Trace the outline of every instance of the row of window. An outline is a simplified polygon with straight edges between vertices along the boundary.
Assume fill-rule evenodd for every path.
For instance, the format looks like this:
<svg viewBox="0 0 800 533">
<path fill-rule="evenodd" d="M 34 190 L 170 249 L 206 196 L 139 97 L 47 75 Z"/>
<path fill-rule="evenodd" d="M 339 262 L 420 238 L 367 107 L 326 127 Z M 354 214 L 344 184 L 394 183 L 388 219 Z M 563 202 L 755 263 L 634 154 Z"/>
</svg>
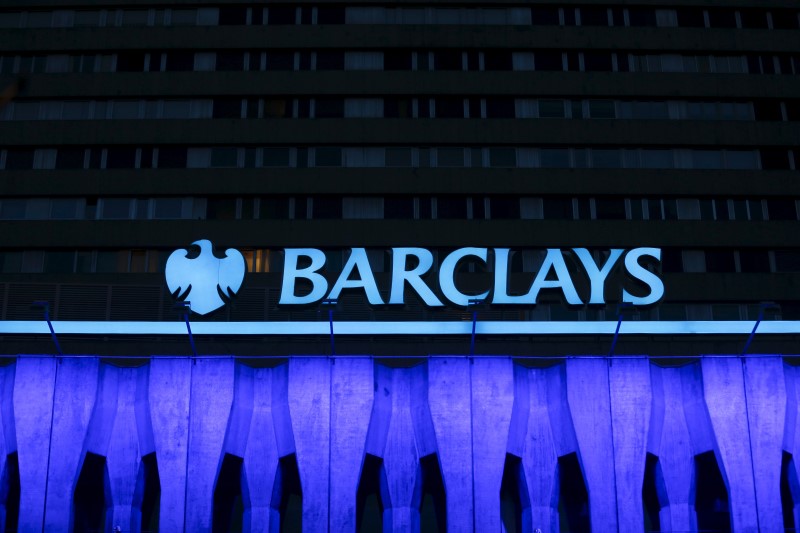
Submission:
<svg viewBox="0 0 800 533">
<path fill-rule="evenodd" d="M 154 273 L 163 272 L 172 250 L 123 249 L 119 250 L 42 250 L 6 251 L 0 252 L 0 273 Z M 800 251 L 795 249 L 779 250 L 743 249 L 688 250 L 662 249 L 661 270 L 666 273 L 800 273 Z M 250 273 L 280 272 L 283 268 L 283 250 L 242 249 Z M 508 268 L 513 272 L 537 272 L 541 267 L 546 254 L 544 249 L 512 251 Z M 390 252 L 386 250 L 367 250 L 370 266 L 374 272 L 384 272 L 391 268 Z M 350 251 L 336 249 L 326 251 L 326 271 L 334 272 L 340 271 L 347 260 Z M 462 270 L 471 272 L 491 271 L 491 260 L 487 265 L 471 263 L 462 265 Z M 450 250 L 432 250 L 434 261 L 433 271 L 438 271 L 440 261 L 446 257 Z"/>
<path fill-rule="evenodd" d="M 549 197 L 483 196 L 415 196 L 394 195 L 386 197 L 372 196 L 349 197 L 327 196 L 276 196 L 257 198 L 217 197 L 171 197 L 149 198 L 112 197 L 100 198 L 0 198 L 0 220 L 46 220 L 209 219 L 213 220 L 350 219 L 493 219 L 568 220 L 696 220 L 719 221 L 796 221 L 800 212 L 800 200 L 788 198 L 754 199 L 697 198 Z"/>
<path fill-rule="evenodd" d="M 277 147 L 255 148 L 227 147 L 122 147 L 109 148 L 53 148 L 0 150 L 0 170 L 58 169 L 63 170 L 98 169 L 193 168 L 330 168 L 334 167 L 371 168 L 393 167 L 402 168 L 448 167 L 505 168 L 600 168 L 785 170 L 796 169 L 800 159 L 800 150 L 793 151 L 780 148 L 763 148 L 759 150 L 713 149 L 593 148 L 535 147 L 424 147 Z"/>
<path fill-rule="evenodd" d="M 0 28 L 190 26 L 330 24 L 396 24 L 594 26 L 786 29 L 798 29 L 800 13 L 794 9 L 778 9 L 749 8 L 743 9 L 678 7 L 674 8 L 586 6 L 561 8 L 553 6 L 491 8 L 452 7 L 446 8 L 356 6 L 304 6 L 275 5 L 268 7 L 225 6 L 215 7 L 159 9 L 124 9 L 25 11 L 0 13 Z"/>
<path fill-rule="evenodd" d="M 666 53 L 641 54 L 632 52 L 553 50 L 519 51 L 502 50 L 472 51 L 448 50 L 426 51 L 399 50 L 385 51 L 250 51 L 233 50 L 196 52 L 190 51 L 148 52 L 138 51 L 98 54 L 9 55 L 0 57 L 0 74 L 52 73 L 154 72 L 267 71 L 533 71 L 701 73 L 800 74 L 800 54 L 768 54 L 722 55 Z"/>
<path fill-rule="evenodd" d="M 298 98 L 276 97 L 272 98 L 225 98 L 169 100 L 57 100 L 37 101 L 17 100 L 0 109 L 0 120 L 73 120 L 259 118 L 530 118 L 687 120 L 781 120 L 800 121 L 800 100 L 760 100 L 755 102 L 663 100 L 634 101 L 601 99 L 583 100 L 548 98 L 533 99 L 529 98 L 494 97 L 486 98 L 454 97 L 413 98 L 409 97 L 355 98 Z"/>
</svg>

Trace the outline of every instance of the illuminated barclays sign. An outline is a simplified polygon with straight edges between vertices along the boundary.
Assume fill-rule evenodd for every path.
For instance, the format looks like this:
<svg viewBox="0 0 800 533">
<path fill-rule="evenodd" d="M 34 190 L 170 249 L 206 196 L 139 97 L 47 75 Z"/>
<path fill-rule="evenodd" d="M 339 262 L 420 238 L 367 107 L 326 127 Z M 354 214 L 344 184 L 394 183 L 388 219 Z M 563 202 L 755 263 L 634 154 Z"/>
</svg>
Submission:
<svg viewBox="0 0 800 533">
<path fill-rule="evenodd" d="M 659 248 L 611 249 L 605 259 L 598 263 L 588 249 L 546 249 L 542 264 L 530 285 L 523 294 L 510 294 L 508 274 L 511 249 L 468 247 L 455 250 L 444 257 L 434 275 L 434 254 L 425 248 L 397 247 L 391 249 L 391 280 L 388 299 L 382 297 L 365 248 L 352 248 L 348 259 L 332 286 L 324 275 L 326 256 L 322 250 L 311 248 L 286 248 L 279 305 L 309 305 L 325 300 L 337 300 L 344 290 L 362 290 L 370 305 L 404 305 L 407 288 L 416 293 L 428 307 L 441 307 L 445 305 L 466 306 L 477 300 L 500 305 L 536 305 L 541 291 L 545 289 L 559 291 L 568 305 L 605 305 L 606 280 L 621 265 L 627 278 L 643 287 L 638 295 L 620 287 L 620 301 L 637 306 L 646 306 L 658 302 L 664 295 L 664 283 L 646 264 L 657 265 L 662 256 Z M 199 314 L 207 314 L 223 306 L 241 287 L 246 269 L 243 255 L 235 249 L 227 249 L 223 258 L 214 257 L 212 244 L 206 239 L 193 243 L 201 251 L 196 255 L 185 249 L 173 251 L 166 265 L 167 284 L 174 297 L 190 302 L 191 310 Z M 493 288 L 477 294 L 467 294 L 457 287 L 455 274 L 460 266 L 468 262 L 479 263 L 493 273 Z M 589 281 L 589 298 L 581 299 L 567 265 L 566 255 L 572 255 Z M 438 292 L 431 287 L 430 282 L 438 283 Z"/>
</svg>

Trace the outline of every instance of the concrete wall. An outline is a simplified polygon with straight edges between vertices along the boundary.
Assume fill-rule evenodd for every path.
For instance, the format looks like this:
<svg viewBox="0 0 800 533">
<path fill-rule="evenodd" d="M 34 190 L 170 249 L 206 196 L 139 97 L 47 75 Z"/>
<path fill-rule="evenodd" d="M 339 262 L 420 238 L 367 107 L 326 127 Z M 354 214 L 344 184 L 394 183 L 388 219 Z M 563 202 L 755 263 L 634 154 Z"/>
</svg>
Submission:
<svg viewBox="0 0 800 533">
<path fill-rule="evenodd" d="M 153 358 L 136 368 L 120 368 L 91 357 L 60 360 L 28 356 L 0 369 L 0 444 L 7 455 L 18 453 L 20 506 L 5 498 L 14 493 L 8 460 L 1 462 L 0 513 L 19 515 L 19 531 L 71 531 L 76 512 L 73 497 L 87 453 L 105 457 L 104 494 L 106 530 L 140 531 L 146 499 L 145 456 L 155 453 L 160 477 L 160 531 L 209 531 L 215 518 L 214 498 L 225 454 L 240 458 L 243 523 L 247 531 L 278 531 L 284 506 L 283 488 L 290 483 L 285 464 L 295 461 L 301 491 L 302 531 L 355 531 L 359 516 L 357 495 L 367 454 L 379 458 L 380 470 L 375 486 L 383 508 L 384 531 L 419 531 L 426 514 L 420 512 L 432 470 L 439 473 L 446 498 L 440 504 L 449 531 L 504 531 L 512 519 L 524 531 L 558 531 L 563 511 L 561 457 L 576 454 L 586 492 L 586 512 L 594 531 L 645 531 L 645 522 L 657 516 L 662 530 L 696 531 L 698 472 L 694 457 L 713 452 L 726 490 L 730 523 L 734 531 L 780 531 L 784 526 L 780 477 L 786 476 L 794 515 L 800 514 L 800 473 L 797 460 L 787 461 L 782 473 L 783 454 L 800 452 L 799 405 L 800 373 L 776 356 L 709 358 L 680 367 L 659 367 L 643 357 L 618 359 L 574 358 L 543 368 L 528 368 L 508 358 L 435 357 L 410 368 L 392 368 L 368 358 L 292 358 L 272 368 L 255 368 L 226 357 L 196 359 Z M 501 498 L 505 468 L 515 465 L 516 515 Z M 644 485 L 657 496 L 656 509 L 643 510 Z"/>
</svg>

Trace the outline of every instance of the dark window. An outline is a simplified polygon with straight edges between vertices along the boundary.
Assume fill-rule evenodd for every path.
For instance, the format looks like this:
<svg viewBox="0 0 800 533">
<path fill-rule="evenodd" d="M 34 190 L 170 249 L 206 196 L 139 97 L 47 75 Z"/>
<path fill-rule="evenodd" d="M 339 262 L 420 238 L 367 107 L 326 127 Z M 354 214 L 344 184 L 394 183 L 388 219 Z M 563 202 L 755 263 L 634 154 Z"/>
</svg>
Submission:
<svg viewBox="0 0 800 533">
<path fill-rule="evenodd" d="M 216 57 L 216 71 L 240 71 L 244 70 L 244 53 L 239 51 L 234 51 L 232 52 L 217 52 Z"/>
<path fill-rule="evenodd" d="M 135 168 L 136 148 L 109 148 L 107 151 L 106 168 L 110 169 L 127 168 Z"/>
<path fill-rule="evenodd" d="M 306 98 L 302 98 L 297 100 L 297 118 L 310 118 L 310 99 Z"/>
<path fill-rule="evenodd" d="M 767 12 L 761 9 L 745 9 L 740 11 L 740 16 L 743 28 L 750 29 L 767 29 L 768 27 Z"/>
<path fill-rule="evenodd" d="M 316 61 L 316 70 L 344 70 L 344 53 L 340 51 L 327 51 L 325 52 L 317 52 Z"/>
<path fill-rule="evenodd" d="M 412 103 L 411 99 L 405 98 L 398 98 L 388 97 L 384 99 L 384 117 L 391 118 L 410 118 L 412 115 Z"/>
<path fill-rule="evenodd" d="M 746 273 L 762 273 L 770 271 L 770 265 L 768 252 L 764 250 L 741 250 L 739 253 L 741 272 Z"/>
<path fill-rule="evenodd" d="M 608 26 L 608 17 L 606 8 L 602 7 L 580 7 L 581 21 L 581 26 Z"/>
<path fill-rule="evenodd" d="M 274 70 L 285 71 L 294 69 L 294 54 L 291 52 L 268 52 L 266 56 L 266 70 Z"/>
<path fill-rule="evenodd" d="M 207 200 L 207 218 L 213 220 L 232 220 L 236 218 L 236 198 L 212 197 Z"/>
<path fill-rule="evenodd" d="M 722 250 L 718 251 L 705 251 L 706 267 L 706 271 L 714 273 L 728 273 L 735 272 L 735 258 L 733 252 L 728 250 Z"/>
<path fill-rule="evenodd" d="M 462 53 L 459 51 L 438 51 L 434 53 L 434 66 L 435 70 L 440 70 L 444 71 L 447 70 L 454 71 L 463 70 L 462 59 Z"/>
<path fill-rule="evenodd" d="M 656 27 L 656 17 L 654 9 L 650 8 L 629 8 L 629 22 L 631 27 Z"/>
<path fill-rule="evenodd" d="M 788 151 L 784 149 L 761 149 L 760 152 L 762 169 L 767 170 L 787 170 L 790 168 L 789 164 Z"/>
<path fill-rule="evenodd" d="M 787 10 L 777 9 L 772 11 L 773 29 L 798 29 L 798 13 L 793 10 Z"/>
<path fill-rule="evenodd" d="M 567 8 L 563 8 L 564 18 L 564 26 L 576 26 L 576 9 L 569 7 Z"/>
<path fill-rule="evenodd" d="M 315 101 L 315 118 L 340 118 L 344 116 L 344 102 L 342 99 L 330 98 L 320 98 Z"/>
<path fill-rule="evenodd" d="M 186 168 L 187 164 L 187 148 L 183 147 L 161 147 L 159 150 L 157 163 L 159 168 Z"/>
<path fill-rule="evenodd" d="M 153 147 L 146 147 L 141 149 L 140 156 L 140 161 L 139 168 L 153 168 Z"/>
<path fill-rule="evenodd" d="M 476 51 L 466 51 L 467 61 L 467 70 L 472 71 L 479 71 L 479 53 Z"/>
<path fill-rule="evenodd" d="M 579 52 L 566 52 L 567 62 L 567 71 L 579 71 L 580 69 L 579 56 Z"/>
<path fill-rule="evenodd" d="M 462 197 L 439 197 L 437 200 L 437 219 L 467 219 L 467 205 L 466 198 Z"/>
<path fill-rule="evenodd" d="M 384 218 L 389 219 L 413 219 L 414 211 L 413 197 L 395 196 L 384 198 Z"/>
<path fill-rule="evenodd" d="M 599 198 L 595 200 L 595 208 L 596 218 L 599 220 L 622 220 L 626 219 L 625 199 L 617 198 L 613 198 L 603 199 Z"/>
<path fill-rule="evenodd" d="M 318 219 L 342 219 L 342 203 L 341 198 L 337 197 L 323 196 L 316 196 L 313 200 L 313 218 Z"/>
<path fill-rule="evenodd" d="M 596 71 L 613 71 L 612 54 L 607 52 L 586 52 L 584 55 L 584 69 L 589 72 Z"/>
<path fill-rule="evenodd" d="M 298 69 L 301 70 L 311 70 L 311 52 L 300 52 L 299 54 Z"/>
<path fill-rule="evenodd" d="M 520 203 L 518 197 L 508 197 L 492 197 L 490 200 L 490 215 L 492 219 L 520 219 Z"/>
<path fill-rule="evenodd" d="M 766 201 L 770 220 L 797 220 L 797 215 L 796 204 L 794 200 L 786 199 L 771 199 Z"/>
<path fill-rule="evenodd" d="M 758 121 L 782 121 L 782 114 L 780 102 L 775 100 L 758 100 L 754 102 L 754 109 L 755 119 Z"/>
<path fill-rule="evenodd" d="M 223 118 L 241 118 L 241 99 L 217 98 L 213 102 L 213 108 L 212 117 L 216 119 Z"/>
<path fill-rule="evenodd" d="M 84 161 L 85 149 L 77 149 L 59 148 L 57 152 L 56 165 L 56 169 L 83 169 L 84 165 Z"/>
<path fill-rule="evenodd" d="M 779 251 L 775 251 L 776 272 L 800 272 L 800 252 L 796 251 Z"/>
<path fill-rule="evenodd" d="M 320 167 L 338 167 L 342 165 L 342 153 L 341 148 L 335 147 L 318 147 L 315 152 L 315 166 Z"/>
<path fill-rule="evenodd" d="M 319 24 L 345 24 L 345 7 L 318 7 L 317 22 Z"/>
<path fill-rule="evenodd" d="M 312 8 L 307 6 L 300 8 L 300 24 L 306 25 L 310 25 L 312 22 Z"/>
<path fill-rule="evenodd" d="M 190 52 L 183 52 L 171 51 L 167 53 L 166 71 L 192 71 L 194 67 L 194 54 Z"/>
<path fill-rule="evenodd" d="M 562 56 L 561 52 L 547 51 L 537 51 L 535 54 L 535 69 L 538 71 L 562 71 L 563 67 Z"/>
<path fill-rule="evenodd" d="M 296 17 L 295 12 L 295 7 L 269 7 L 268 12 L 268 25 L 290 25 L 295 24 Z"/>
<path fill-rule="evenodd" d="M 116 68 L 117 72 L 141 72 L 144 70 L 145 60 L 145 54 L 142 52 L 122 52 L 117 54 L 117 61 Z"/>
<path fill-rule="evenodd" d="M 679 7 L 677 10 L 678 25 L 681 27 L 705 27 L 705 22 L 703 10 L 698 8 Z"/>
<path fill-rule="evenodd" d="M 292 109 L 291 100 L 285 99 L 268 99 L 264 101 L 263 112 L 264 118 L 286 118 L 291 117 Z"/>
<path fill-rule="evenodd" d="M 412 53 L 409 51 L 388 51 L 384 53 L 384 70 L 411 70 L 412 66 Z"/>
<path fill-rule="evenodd" d="M 484 53 L 484 70 L 491 71 L 509 71 L 513 70 L 512 53 L 507 51 L 488 51 Z"/>
<path fill-rule="evenodd" d="M 543 202 L 543 211 L 544 219 L 573 219 L 572 198 L 545 198 Z"/>
<path fill-rule="evenodd" d="M 264 12 L 263 8 L 259 7 L 255 7 L 257 8 L 253 8 L 251 20 L 251 25 L 262 25 L 264 18 L 263 16 Z"/>
<path fill-rule="evenodd" d="M 708 12 L 710 27 L 715 28 L 735 28 L 737 27 L 735 11 L 728 9 L 710 9 Z"/>
<path fill-rule="evenodd" d="M 247 20 L 247 7 L 229 6 L 221 6 L 219 9 L 219 26 L 232 25 L 245 25 Z"/>
<path fill-rule="evenodd" d="M 464 108 L 463 99 L 457 98 L 435 98 L 435 110 L 437 118 L 464 118 Z"/>
<path fill-rule="evenodd" d="M 259 215 L 261 219 L 289 219 L 289 199 L 284 197 L 280 198 L 261 198 L 260 202 Z"/>
<path fill-rule="evenodd" d="M 542 25 L 555 26 L 559 25 L 559 15 L 557 7 L 533 7 L 531 9 L 532 21 L 533 25 Z"/>
<path fill-rule="evenodd" d="M 514 100 L 501 98 L 490 98 L 486 100 L 486 118 L 515 118 L 515 105 Z"/>
<path fill-rule="evenodd" d="M 472 218 L 476 220 L 481 220 L 487 218 L 485 197 L 472 197 Z"/>
</svg>

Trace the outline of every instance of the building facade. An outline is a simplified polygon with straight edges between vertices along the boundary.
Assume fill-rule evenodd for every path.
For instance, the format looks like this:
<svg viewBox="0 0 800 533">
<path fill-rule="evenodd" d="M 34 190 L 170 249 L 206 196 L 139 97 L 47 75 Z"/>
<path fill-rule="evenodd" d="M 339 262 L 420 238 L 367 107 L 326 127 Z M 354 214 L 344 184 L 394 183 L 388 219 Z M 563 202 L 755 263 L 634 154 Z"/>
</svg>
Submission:
<svg viewBox="0 0 800 533">
<path fill-rule="evenodd" d="M 0 353 L 8 356 L 3 397 L 7 523 L 11 529 L 111 528 L 174 531 L 282 528 L 325 529 L 389 529 L 508 530 L 716 529 L 767 530 L 794 525 L 794 358 L 800 334 L 800 185 L 800 12 L 794 0 L 555 2 L 319 3 L 162 2 L 33 0 L 0 6 Z M 184 248 L 194 260 L 201 239 L 214 243 L 217 258 L 241 252 L 247 272 L 238 290 L 220 289 L 224 306 L 203 316 L 175 303 L 193 297 L 168 285 L 165 274 L 171 253 Z M 288 249 L 320 249 L 331 288 L 361 248 L 376 290 L 372 298 L 363 283 L 303 305 L 282 305 Z M 641 267 L 663 283 L 664 295 L 656 304 L 626 306 L 624 294 L 647 294 L 621 266 L 606 273 L 598 294 L 580 249 L 596 268 L 635 249 L 659 250 Z M 442 307 L 401 282 L 402 305 L 391 305 L 399 248 L 425 249 L 431 261 L 424 278 Z M 337 387 L 344 387 L 363 410 L 345 423 L 335 420 Z M 476 380 L 505 379 L 498 405 L 476 401 Z M 543 285 L 534 303 L 497 305 L 499 271 L 510 299 Z M 469 305 L 457 305 L 436 282 L 452 266 L 453 282 Z M 262 460 L 252 435 L 271 425 L 276 444 Z M 478 425 L 502 441 L 486 456 L 477 453 Z M 162 440 L 186 416 L 182 445 Z M 339 367 L 360 369 L 352 384 L 336 381 Z M 329 394 L 324 411 L 309 413 L 305 401 Z M 355 441 L 336 449 L 334 433 L 347 429 Z M 546 461 L 530 442 L 548 434 Z M 450 265 L 447 258 L 467 247 L 474 254 Z M 448 364 L 466 381 L 446 385 Z M 301 393 L 306 379 L 322 388 L 306 398 Z M 662 435 L 689 435 L 680 449 Z M 565 271 L 555 269 L 549 250 L 558 250 Z M 201 420 L 212 404 L 218 412 L 208 427 Z M 488 479 L 484 490 L 477 465 L 485 459 Z M 379 382 L 391 403 L 378 408 Z M 727 359 L 749 354 L 771 354 L 769 359 Z M 353 463 L 334 469 L 337 452 Z M 173 380 L 184 395 L 161 391 Z M 119 449 L 117 423 L 129 441 Z M 22 356 L 56 353 L 61 360 Z M 731 437 L 746 426 L 748 439 Z M 595 390 L 600 411 L 589 408 Z M 314 289 L 300 280 L 298 294 Z"/>
</svg>

